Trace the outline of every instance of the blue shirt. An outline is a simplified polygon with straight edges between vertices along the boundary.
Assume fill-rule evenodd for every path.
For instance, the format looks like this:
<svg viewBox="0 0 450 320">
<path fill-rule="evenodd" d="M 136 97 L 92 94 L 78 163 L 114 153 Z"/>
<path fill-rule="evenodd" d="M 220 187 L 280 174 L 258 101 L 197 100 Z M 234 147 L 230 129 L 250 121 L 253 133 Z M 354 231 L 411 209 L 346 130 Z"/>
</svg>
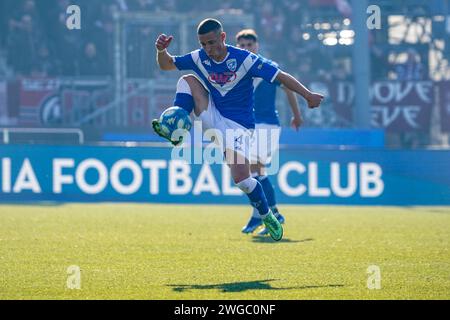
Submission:
<svg viewBox="0 0 450 320">
<path fill-rule="evenodd" d="M 263 123 L 280 126 L 279 116 L 276 107 L 276 90 L 281 84 L 277 81 L 270 83 L 260 78 L 255 78 L 253 83 L 254 85 L 255 113 L 255 117 L 256 123 Z M 267 63 L 274 65 L 274 67 L 278 68 L 278 65 L 274 62 L 261 56 L 259 56 L 261 60 Z"/>
<path fill-rule="evenodd" d="M 280 70 L 272 64 L 258 56 L 247 51 L 233 46 L 227 45 L 228 54 L 222 62 L 217 62 L 208 57 L 204 50 L 200 49 L 183 56 L 178 56 L 174 57 L 175 66 L 180 70 L 192 70 L 198 75 L 199 79 L 209 91 L 211 95 L 216 107 L 222 116 L 234 121 L 247 128 L 255 128 L 254 105 L 254 96 L 253 77 L 261 78 L 268 82 L 273 82 L 278 74 Z"/>
</svg>

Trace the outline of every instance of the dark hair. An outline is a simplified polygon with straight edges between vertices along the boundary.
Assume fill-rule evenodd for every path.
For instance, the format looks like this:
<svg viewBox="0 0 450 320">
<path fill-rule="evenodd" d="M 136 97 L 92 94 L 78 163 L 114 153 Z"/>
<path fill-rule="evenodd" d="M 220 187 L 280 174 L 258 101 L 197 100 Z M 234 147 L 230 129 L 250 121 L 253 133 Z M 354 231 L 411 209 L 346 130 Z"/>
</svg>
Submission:
<svg viewBox="0 0 450 320">
<path fill-rule="evenodd" d="M 238 32 L 236 36 L 236 40 L 237 42 L 241 39 L 252 40 L 256 42 L 258 42 L 258 36 L 254 29 L 244 29 L 239 32 Z"/>
<path fill-rule="evenodd" d="M 217 20 L 215 19 L 210 18 L 203 20 L 199 25 L 197 31 L 198 35 L 201 35 L 206 34 L 212 31 L 216 31 L 222 32 L 223 28 L 222 29 L 222 24 Z"/>
</svg>

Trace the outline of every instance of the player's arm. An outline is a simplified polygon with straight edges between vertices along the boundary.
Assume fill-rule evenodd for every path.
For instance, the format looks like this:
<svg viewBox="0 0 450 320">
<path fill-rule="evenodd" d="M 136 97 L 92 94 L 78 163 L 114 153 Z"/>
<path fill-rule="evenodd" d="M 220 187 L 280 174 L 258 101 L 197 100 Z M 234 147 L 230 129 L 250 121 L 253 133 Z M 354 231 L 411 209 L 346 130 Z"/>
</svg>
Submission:
<svg viewBox="0 0 450 320">
<path fill-rule="evenodd" d="M 173 39 L 173 36 L 169 36 L 169 37 L 164 34 L 161 34 L 157 39 L 155 45 L 157 52 L 157 63 L 160 69 L 166 71 L 172 70 L 176 70 L 177 69 L 174 63 L 173 57 L 167 52 L 167 49 Z"/>
<path fill-rule="evenodd" d="M 297 98 L 294 92 L 284 86 L 282 86 L 282 88 L 285 92 L 288 100 L 289 105 L 291 109 L 293 116 L 291 120 L 291 126 L 298 131 L 300 127 L 303 123 L 303 119 L 299 108 Z"/>
<path fill-rule="evenodd" d="M 314 93 L 309 90 L 301 83 L 291 75 L 285 72 L 280 71 L 276 77 L 276 80 L 280 82 L 284 86 L 302 96 L 307 102 L 309 108 L 315 108 L 319 107 L 324 97 L 320 94 Z"/>
</svg>

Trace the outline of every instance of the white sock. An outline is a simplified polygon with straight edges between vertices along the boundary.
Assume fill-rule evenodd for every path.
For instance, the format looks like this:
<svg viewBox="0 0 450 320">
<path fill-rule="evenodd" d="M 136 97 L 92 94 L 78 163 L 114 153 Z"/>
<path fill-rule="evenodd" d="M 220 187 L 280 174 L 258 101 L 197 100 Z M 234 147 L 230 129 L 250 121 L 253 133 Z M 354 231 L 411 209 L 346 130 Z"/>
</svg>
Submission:
<svg viewBox="0 0 450 320">
<path fill-rule="evenodd" d="M 256 187 L 258 183 L 257 180 L 251 177 L 248 178 L 238 183 L 237 182 L 237 186 L 245 193 L 248 194 L 252 192 Z"/>
<path fill-rule="evenodd" d="M 237 185 L 244 193 L 248 194 L 252 192 L 256 187 L 258 183 L 259 182 L 255 179 L 251 177 L 250 177 L 246 179 L 237 184 Z M 271 211 L 270 212 L 270 208 L 267 214 L 262 215 L 258 213 L 260 212 L 255 208 L 253 208 L 253 216 L 258 216 L 263 219 L 267 217 Z M 255 213 L 256 210 L 256 215 Z"/>
<path fill-rule="evenodd" d="M 259 216 L 263 219 L 265 219 L 271 212 L 269 208 L 269 212 L 263 215 L 261 215 Z"/>
<path fill-rule="evenodd" d="M 252 217 L 255 218 L 259 218 L 262 216 L 258 213 L 260 212 L 255 208 L 253 208 Z"/>
</svg>

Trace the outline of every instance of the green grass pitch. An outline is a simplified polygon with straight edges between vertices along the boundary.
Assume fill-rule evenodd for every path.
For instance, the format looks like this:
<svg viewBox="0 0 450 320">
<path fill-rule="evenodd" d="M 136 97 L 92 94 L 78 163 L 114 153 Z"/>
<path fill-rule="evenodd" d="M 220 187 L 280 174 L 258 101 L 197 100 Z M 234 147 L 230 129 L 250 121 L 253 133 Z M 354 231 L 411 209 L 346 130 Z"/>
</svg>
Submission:
<svg viewBox="0 0 450 320">
<path fill-rule="evenodd" d="M 280 206 L 286 217 L 285 238 L 279 243 L 273 243 L 270 239 L 241 234 L 240 229 L 246 221 L 250 211 L 247 206 L 195 206 L 116 204 L 81 204 L 54 206 L 0 206 L 0 299 L 148 299 L 152 300 L 221 299 L 275 299 L 450 299 L 450 207 L 355 207 L 333 206 Z M 80 266 L 81 290 L 67 288 L 68 268 L 72 265 Z M 381 289 L 368 289 L 368 282 L 373 284 L 368 268 L 373 265 L 380 267 Z"/>
</svg>

